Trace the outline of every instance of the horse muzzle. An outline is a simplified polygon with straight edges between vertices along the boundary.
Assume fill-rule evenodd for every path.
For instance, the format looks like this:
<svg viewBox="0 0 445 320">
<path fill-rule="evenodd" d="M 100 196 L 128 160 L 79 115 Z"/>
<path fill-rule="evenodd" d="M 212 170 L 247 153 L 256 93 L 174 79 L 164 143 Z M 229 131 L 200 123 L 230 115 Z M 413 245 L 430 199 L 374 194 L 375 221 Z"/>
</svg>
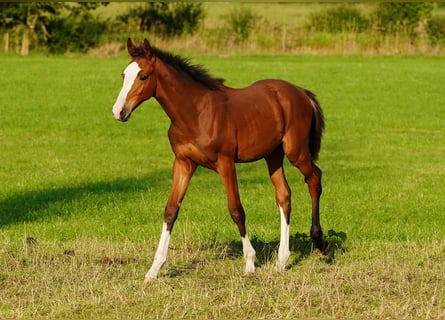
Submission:
<svg viewBox="0 0 445 320">
<path fill-rule="evenodd" d="M 118 114 L 114 114 L 115 119 L 119 120 L 120 121 L 125 122 L 129 120 L 127 119 L 129 119 L 131 115 L 131 111 L 129 112 L 125 112 L 127 111 L 123 110 Z"/>
<path fill-rule="evenodd" d="M 126 106 L 125 106 L 120 110 L 114 110 L 113 108 L 113 112 L 112 112 L 115 119 L 120 121 L 125 122 L 129 119 L 133 109 Z"/>
</svg>

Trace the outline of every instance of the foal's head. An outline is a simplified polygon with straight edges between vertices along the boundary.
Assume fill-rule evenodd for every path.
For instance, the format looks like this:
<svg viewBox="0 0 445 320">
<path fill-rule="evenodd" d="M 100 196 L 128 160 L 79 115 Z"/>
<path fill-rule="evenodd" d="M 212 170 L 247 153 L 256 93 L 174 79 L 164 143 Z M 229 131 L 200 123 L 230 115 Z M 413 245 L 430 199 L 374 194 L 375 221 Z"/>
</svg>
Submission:
<svg viewBox="0 0 445 320">
<path fill-rule="evenodd" d="M 112 110 L 114 117 L 118 120 L 127 121 L 130 116 L 132 111 L 136 109 L 141 103 L 154 95 L 156 88 L 155 64 L 156 58 L 152 52 L 152 47 L 146 38 L 140 48 L 135 46 L 131 39 L 127 39 L 127 48 L 129 53 L 132 58 L 128 66 L 124 69 L 122 74 L 123 78 L 123 86 L 115 103 Z"/>
</svg>

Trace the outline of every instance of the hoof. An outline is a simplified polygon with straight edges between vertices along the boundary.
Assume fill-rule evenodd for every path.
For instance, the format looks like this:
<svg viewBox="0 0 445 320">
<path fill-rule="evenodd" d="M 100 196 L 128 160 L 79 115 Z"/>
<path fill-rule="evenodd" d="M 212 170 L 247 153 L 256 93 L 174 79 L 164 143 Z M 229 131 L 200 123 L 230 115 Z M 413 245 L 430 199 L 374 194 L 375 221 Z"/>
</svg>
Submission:
<svg viewBox="0 0 445 320">
<path fill-rule="evenodd" d="M 146 284 L 157 280 L 157 278 L 155 277 L 149 276 L 145 276 L 143 283 Z"/>
<path fill-rule="evenodd" d="M 327 255 L 329 253 L 330 249 L 330 243 L 322 238 L 313 238 L 313 241 L 315 246 L 323 255 Z"/>
<path fill-rule="evenodd" d="M 245 269 L 245 273 L 246 275 L 249 274 L 255 273 L 255 269 L 254 265 L 250 265 L 248 266 L 246 265 Z"/>
<path fill-rule="evenodd" d="M 278 272 L 284 272 L 286 269 L 286 265 L 281 265 L 277 263 L 274 268 L 275 271 Z"/>
<path fill-rule="evenodd" d="M 323 250 L 320 250 L 323 255 L 329 255 L 329 254 L 331 247 L 330 243 L 328 241 L 324 241 L 324 246 Z"/>
</svg>

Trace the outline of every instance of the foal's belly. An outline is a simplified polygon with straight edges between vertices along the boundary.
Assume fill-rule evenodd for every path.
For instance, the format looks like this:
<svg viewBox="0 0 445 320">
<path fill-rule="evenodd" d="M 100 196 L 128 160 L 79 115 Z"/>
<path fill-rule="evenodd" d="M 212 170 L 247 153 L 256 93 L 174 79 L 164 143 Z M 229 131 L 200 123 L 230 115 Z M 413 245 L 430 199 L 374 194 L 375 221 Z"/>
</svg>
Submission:
<svg viewBox="0 0 445 320">
<path fill-rule="evenodd" d="M 232 98 L 228 107 L 228 116 L 234 124 L 237 144 L 237 162 L 245 162 L 254 161 L 263 158 L 268 155 L 278 147 L 282 142 L 284 133 L 285 113 L 277 100 L 275 92 L 268 87 L 264 87 L 261 83 L 257 83 L 247 89 L 243 89 L 232 92 Z M 255 87 L 259 87 L 254 94 L 247 94 L 246 90 L 251 90 Z"/>
<path fill-rule="evenodd" d="M 237 140 L 238 143 L 237 148 L 237 162 L 249 162 L 258 160 L 263 158 L 267 156 L 277 148 L 282 142 L 282 134 L 275 128 L 262 128 L 264 129 L 252 130 L 244 130 L 238 133 Z"/>
</svg>

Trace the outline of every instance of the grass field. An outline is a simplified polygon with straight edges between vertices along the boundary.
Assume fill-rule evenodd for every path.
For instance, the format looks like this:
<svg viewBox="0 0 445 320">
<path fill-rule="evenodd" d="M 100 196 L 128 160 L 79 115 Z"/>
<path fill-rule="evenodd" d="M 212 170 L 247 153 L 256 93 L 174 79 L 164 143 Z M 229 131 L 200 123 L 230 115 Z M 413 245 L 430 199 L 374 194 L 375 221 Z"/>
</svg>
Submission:
<svg viewBox="0 0 445 320">
<path fill-rule="evenodd" d="M 172 155 L 166 135 L 169 121 L 155 101 L 149 101 L 137 110 L 128 123 L 118 123 L 111 115 L 111 108 L 121 86 L 121 72 L 128 58 L 0 57 L 0 146 L 0 319 L 28 319 L 51 318 L 91 319 L 222 318 L 226 319 L 339 318 L 408 318 L 439 319 L 445 317 L 445 159 L 443 89 L 445 85 L 445 59 L 416 56 L 251 56 L 231 57 L 200 56 L 193 60 L 208 67 L 215 76 L 225 77 L 229 86 L 244 86 L 257 79 L 270 77 L 286 79 L 316 92 L 325 112 L 326 128 L 319 164 L 324 171 L 324 191 L 321 203 L 321 221 L 334 250 L 328 258 L 312 252 L 308 233 L 310 226 L 310 200 L 301 174 L 286 163 L 288 179 L 293 190 L 293 211 L 291 229 L 291 256 L 288 270 L 280 273 L 273 270 L 279 238 L 279 217 L 264 161 L 238 166 L 241 196 L 247 215 L 247 227 L 257 251 L 257 269 L 254 275 L 244 276 L 240 239 L 226 209 L 225 193 L 216 173 L 201 169 L 194 176 L 173 233 L 168 260 L 156 282 L 142 285 L 143 277 L 151 263 L 161 230 L 163 210 L 169 191 Z"/>
</svg>

